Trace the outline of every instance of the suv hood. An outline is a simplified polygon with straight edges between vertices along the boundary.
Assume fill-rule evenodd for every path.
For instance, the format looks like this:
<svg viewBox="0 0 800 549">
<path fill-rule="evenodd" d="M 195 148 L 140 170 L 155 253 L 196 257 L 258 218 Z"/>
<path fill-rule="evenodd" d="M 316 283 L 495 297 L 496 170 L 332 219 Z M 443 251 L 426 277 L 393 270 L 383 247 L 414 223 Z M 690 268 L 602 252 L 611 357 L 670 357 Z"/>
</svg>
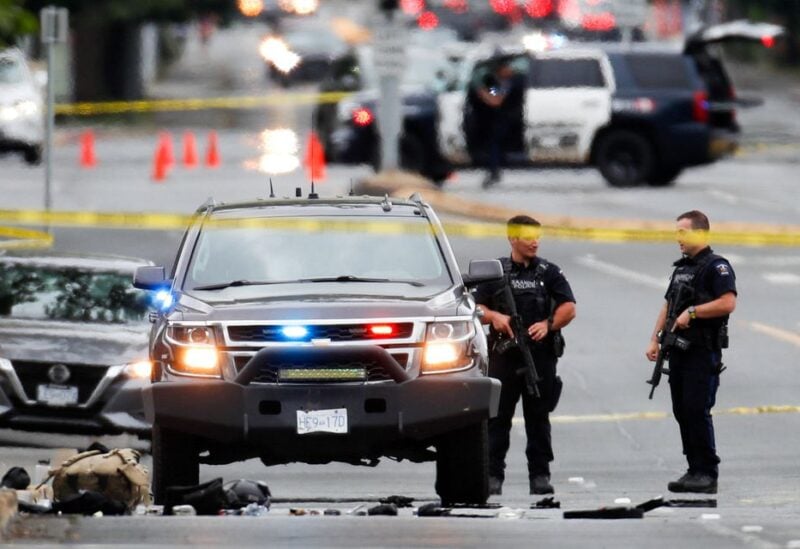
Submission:
<svg viewBox="0 0 800 549">
<path fill-rule="evenodd" d="M 189 296 L 182 296 L 175 310 L 171 315 L 171 320 L 180 321 L 271 321 L 322 320 L 407 318 L 409 319 L 468 314 L 468 309 L 464 304 L 460 292 L 452 289 L 430 299 L 411 300 L 382 296 L 371 297 L 359 296 L 306 296 L 299 300 L 295 297 L 289 297 L 285 300 L 265 300 L 230 303 L 219 303 L 209 304 L 195 299 Z"/>
<path fill-rule="evenodd" d="M 112 365 L 123 364 L 146 358 L 148 345 L 147 338 L 149 326 L 145 324 L 131 326 L 76 323 L 66 322 L 10 320 L 0 322 L 0 357 L 15 360 L 97 365 Z"/>
</svg>

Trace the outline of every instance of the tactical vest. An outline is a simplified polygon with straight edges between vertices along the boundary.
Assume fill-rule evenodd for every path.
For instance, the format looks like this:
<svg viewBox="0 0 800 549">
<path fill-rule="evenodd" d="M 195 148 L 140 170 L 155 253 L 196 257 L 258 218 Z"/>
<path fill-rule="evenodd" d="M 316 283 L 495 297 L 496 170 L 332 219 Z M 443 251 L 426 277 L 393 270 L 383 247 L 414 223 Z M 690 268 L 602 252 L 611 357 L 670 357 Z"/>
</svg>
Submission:
<svg viewBox="0 0 800 549">
<path fill-rule="evenodd" d="M 716 298 L 703 286 L 707 269 L 714 261 L 724 258 L 712 252 L 702 257 L 699 261 L 690 263 L 680 260 L 675 264 L 676 267 L 671 276 L 668 295 L 668 299 L 672 300 L 676 294 L 679 285 L 683 284 L 691 288 L 690 297 L 678 305 L 680 311 L 692 305 L 696 306 L 712 301 Z M 694 343 L 699 343 L 710 349 L 715 350 L 727 347 L 727 330 L 728 316 L 712 319 L 694 319 L 685 331 L 685 336 Z"/>
<path fill-rule="evenodd" d="M 504 275 L 511 274 L 512 293 L 516 299 L 519 295 L 526 303 L 530 297 L 535 310 L 533 313 L 523 310 L 519 306 L 519 300 L 517 304 L 518 311 L 523 318 L 532 322 L 537 322 L 549 318 L 552 310 L 552 306 L 551 299 L 544 284 L 544 276 L 549 266 L 547 261 L 539 258 L 538 263 L 535 268 L 534 275 L 532 280 L 521 280 L 514 277 L 512 272 L 513 268 L 513 263 L 510 257 L 503 257 L 499 259 L 503 268 Z M 520 280 L 516 285 L 515 280 Z"/>
</svg>

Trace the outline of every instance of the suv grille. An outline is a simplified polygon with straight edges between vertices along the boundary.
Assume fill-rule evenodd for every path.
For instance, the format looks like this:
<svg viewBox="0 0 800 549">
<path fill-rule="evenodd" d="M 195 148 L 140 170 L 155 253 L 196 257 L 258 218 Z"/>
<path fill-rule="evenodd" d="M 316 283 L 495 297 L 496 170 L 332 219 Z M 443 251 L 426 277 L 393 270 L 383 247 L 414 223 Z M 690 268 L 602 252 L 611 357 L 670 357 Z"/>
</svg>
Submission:
<svg viewBox="0 0 800 549">
<path fill-rule="evenodd" d="M 392 379 L 380 364 L 375 361 L 360 361 L 340 362 L 333 361 L 324 363 L 290 362 L 268 364 L 262 367 L 257 374 L 250 382 L 255 383 L 275 383 L 334 382 L 371 381 L 386 381 Z M 236 356 L 234 360 L 237 372 L 241 371 L 250 360 L 251 356 Z M 408 353 L 391 355 L 404 369 L 407 365 Z M 313 371 L 313 375 L 306 377 L 301 375 L 295 376 L 286 375 L 286 370 L 305 370 L 309 372 Z M 363 372 L 363 377 L 358 378 L 341 376 L 342 372 L 352 373 L 356 371 Z M 331 375 L 325 375 L 324 370 L 329 370 Z"/>
<path fill-rule="evenodd" d="M 107 372 L 107 367 L 103 366 L 72 365 L 66 364 L 70 371 L 70 378 L 64 385 L 78 386 L 78 405 L 86 402 Z M 15 372 L 21 383 L 28 399 L 35 400 L 37 395 L 37 387 L 42 384 L 46 385 L 52 383 L 48 376 L 48 371 L 54 363 L 29 362 L 25 361 L 14 361 L 13 364 Z"/>
<path fill-rule="evenodd" d="M 291 341 L 309 341 L 313 339 L 328 339 L 332 341 L 349 341 L 383 339 L 402 339 L 410 337 L 413 331 L 413 323 L 392 324 L 394 329 L 393 333 L 388 335 L 373 335 L 368 331 L 369 325 L 365 324 L 339 325 L 323 325 L 307 326 L 308 334 L 303 338 L 295 339 Z M 284 342 L 289 339 L 282 333 L 283 326 L 277 325 L 245 325 L 241 326 L 228 326 L 227 329 L 230 340 L 236 342 Z"/>
</svg>

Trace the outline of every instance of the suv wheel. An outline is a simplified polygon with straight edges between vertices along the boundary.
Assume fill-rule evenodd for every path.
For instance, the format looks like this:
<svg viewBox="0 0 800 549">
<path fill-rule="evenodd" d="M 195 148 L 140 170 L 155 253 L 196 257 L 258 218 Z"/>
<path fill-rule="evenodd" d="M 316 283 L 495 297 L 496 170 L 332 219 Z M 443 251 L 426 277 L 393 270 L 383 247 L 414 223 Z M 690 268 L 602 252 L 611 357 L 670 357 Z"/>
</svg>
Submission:
<svg viewBox="0 0 800 549">
<path fill-rule="evenodd" d="M 152 489 L 155 503 L 163 505 L 167 488 L 171 486 L 192 486 L 199 483 L 199 457 L 194 438 L 185 434 L 154 425 L 152 433 L 152 470 L 153 474 Z"/>
<path fill-rule="evenodd" d="M 604 136 L 598 145 L 596 156 L 596 161 L 601 173 L 610 185 L 617 187 L 629 187 L 638 185 L 649 179 L 654 167 L 654 154 L 652 146 L 648 140 L 640 134 L 626 130 L 615 130 Z"/>
<path fill-rule="evenodd" d="M 40 165 L 42 161 L 43 154 L 41 146 L 32 146 L 25 149 L 23 154 L 25 162 L 30 165 Z"/>
<path fill-rule="evenodd" d="M 662 167 L 653 171 L 648 180 L 648 184 L 655 187 L 665 187 L 673 184 L 682 171 L 682 168 L 676 167 Z"/>
<path fill-rule="evenodd" d="M 487 419 L 482 421 L 442 436 L 436 444 L 437 455 L 436 466 L 436 492 L 441 498 L 443 505 L 458 503 L 483 505 L 489 497 L 488 480 L 488 438 Z"/>
</svg>

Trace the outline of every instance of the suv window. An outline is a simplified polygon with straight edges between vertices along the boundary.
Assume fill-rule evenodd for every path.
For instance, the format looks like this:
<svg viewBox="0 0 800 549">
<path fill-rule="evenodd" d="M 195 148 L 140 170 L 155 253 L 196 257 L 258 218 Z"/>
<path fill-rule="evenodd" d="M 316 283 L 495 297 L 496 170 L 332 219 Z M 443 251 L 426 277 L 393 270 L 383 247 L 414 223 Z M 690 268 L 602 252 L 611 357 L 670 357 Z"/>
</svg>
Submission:
<svg viewBox="0 0 800 549">
<path fill-rule="evenodd" d="M 376 282 L 404 281 L 398 290 L 406 294 L 429 295 L 450 285 L 452 281 L 435 237 L 427 220 L 415 217 L 363 217 L 343 219 L 335 217 L 305 216 L 301 218 L 263 218 L 241 223 L 237 220 L 218 220 L 216 225 L 201 232 L 189 265 L 184 287 L 189 291 L 198 286 L 221 284 L 236 280 L 244 280 L 268 283 L 238 289 L 244 293 L 256 292 L 260 295 L 286 293 L 285 284 L 307 284 L 309 295 L 318 292 L 310 282 L 341 277 L 382 279 Z M 391 294 L 389 284 L 346 284 L 332 290 L 326 287 L 325 293 L 370 294 Z"/>
<path fill-rule="evenodd" d="M 529 86 L 535 88 L 591 88 L 604 87 L 604 80 L 598 59 L 536 59 L 533 63 Z"/>
<path fill-rule="evenodd" d="M 625 56 L 632 81 L 637 88 L 648 90 L 682 90 L 693 89 L 693 79 L 685 58 L 679 55 L 638 54 Z"/>
</svg>

